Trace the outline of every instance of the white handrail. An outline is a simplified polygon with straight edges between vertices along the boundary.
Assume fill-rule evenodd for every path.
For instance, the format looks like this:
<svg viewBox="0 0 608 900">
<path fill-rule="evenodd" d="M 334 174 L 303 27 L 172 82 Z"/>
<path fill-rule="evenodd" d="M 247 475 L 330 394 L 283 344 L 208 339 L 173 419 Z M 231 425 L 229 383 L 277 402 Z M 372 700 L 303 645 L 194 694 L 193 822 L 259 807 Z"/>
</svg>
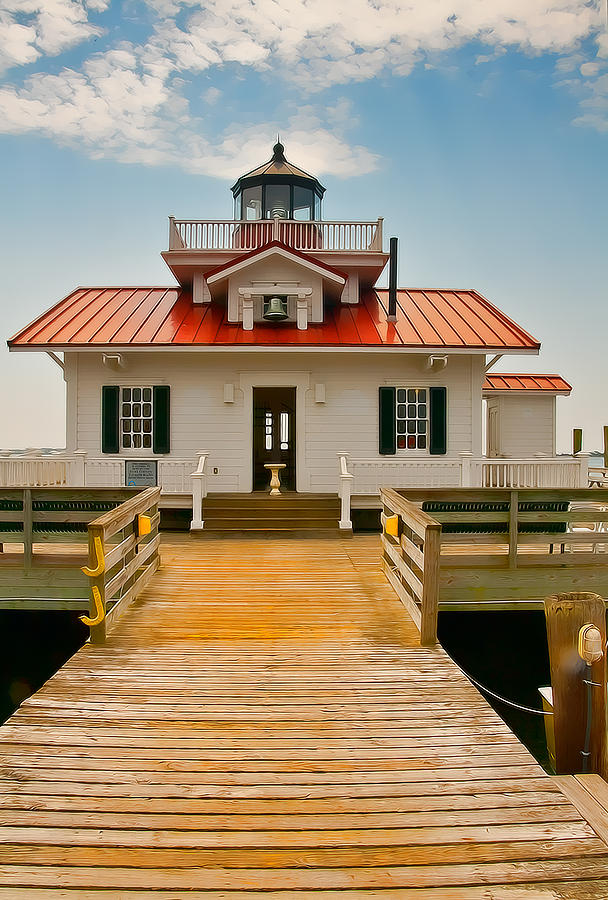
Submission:
<svg viewBox="0 0 608 900">
<path fill-rule="evenodd" d="M 345 530 L 352 531 L 351 508 L 351 496 L 354 477 L 348 470 L 349 453 L 342 451 L 338 453 L 339 467 L 339 493 L 341 504 L 341 513 L 339 523 L 340 530 Z"/>
<path fill-rule="evenodd" d="M 207 494 L 207 485 L 206 462 L 209 455 L 207 451 L 199 451 L 198 456 L 199 457 L 196 471 L 191 474 L 192 484 L 192 501 L 193 513 L 190 528 L 195 531 L 204 529 L 203 510 L 203 501 Z"/>
</svg>

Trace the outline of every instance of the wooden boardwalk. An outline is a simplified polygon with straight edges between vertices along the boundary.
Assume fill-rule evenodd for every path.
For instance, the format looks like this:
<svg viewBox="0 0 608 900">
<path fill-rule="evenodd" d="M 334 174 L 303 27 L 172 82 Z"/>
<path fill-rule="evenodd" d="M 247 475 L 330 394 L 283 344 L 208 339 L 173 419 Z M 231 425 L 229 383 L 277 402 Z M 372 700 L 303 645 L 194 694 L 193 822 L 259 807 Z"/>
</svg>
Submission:
<svg viewBox="0 0 608 900">
<path fill-rule="evenodd" d="M 487 900 L 597 900 L 608 897 L 608 849 L 441 649 L 420 649 L 416 630 L 379 569 L 379 537 L 316 540 L 262 539 L 164 539 L 161 569 L 103 647 L 85 646 L 0 729 L 0 900 L 100 900 L 273 898 Z"/>
</svg>

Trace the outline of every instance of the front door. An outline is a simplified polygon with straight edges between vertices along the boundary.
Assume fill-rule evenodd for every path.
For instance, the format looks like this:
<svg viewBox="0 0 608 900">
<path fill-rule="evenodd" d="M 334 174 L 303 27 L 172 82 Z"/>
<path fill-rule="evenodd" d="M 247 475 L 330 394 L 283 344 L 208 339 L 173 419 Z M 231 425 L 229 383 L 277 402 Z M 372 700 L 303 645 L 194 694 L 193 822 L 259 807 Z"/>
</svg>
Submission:
<svg viewBox="0 0 608 900">
<path fill-rule="evenodd" d="M 253 389 L 253 490 L 268 490 L 271 472 L 263 466 L 268 463 L 284 463 L 286 467 L 280 471 L 281 490 L 296 490 L 295 475 L 295 418 L 296 388 L 259 387 Z"/>
</svg>

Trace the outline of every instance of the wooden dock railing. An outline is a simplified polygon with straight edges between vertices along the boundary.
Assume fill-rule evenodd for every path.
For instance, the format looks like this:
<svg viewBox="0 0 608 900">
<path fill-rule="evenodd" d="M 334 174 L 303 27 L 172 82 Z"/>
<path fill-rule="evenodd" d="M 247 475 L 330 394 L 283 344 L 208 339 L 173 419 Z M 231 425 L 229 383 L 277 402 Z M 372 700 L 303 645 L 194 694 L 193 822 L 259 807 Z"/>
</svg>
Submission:
<svg viewBox="0 0 608 900">
<path fill-rule="evenodd" d="M 90 580 L 90 604 L 91 616 L 83 619 L 90 627 L 91 643 L 104 643 L 107 634 L 147 584 L 159 566 L 159 512 L 160 488 L 152 487 L 143 491 L 91 522 L 88 527 L 89 553 L 89 565 L 85 571 Z M 112 602 L 112 606 L 108 611 L 108 604 Z"/>
<path fill-rule="evenodd" d="M 383 531 L 383 563 L 388 579 L 419 627 L 423 645 L 437 638 L 437 610 L 543 609 L 543 599 L 551 593 L 587 589 L 608 598 L 608 497 L 604 489 L 523 489 L 519 490 L 440 488 L 430 489 L 381 490 L 384 524 L 389 516 L 398 516 L 392 524 L 397 537 Z"/>
<path fill-rule="evenodd" d="M 395 534 L 391 535 L 383 527 L 383 569 L 389 581 L 409 612 L 420 631 L 422 646 L 432 646 L 437 639 L 438 602 L 439 598 L 439 565 L 441 534 L 441 525 L 415 505 L 393 490 L 383 489 L 381 495 L 383 507 L 382 518 L 384 526 L 388 517 L 397 517 Z"/>
</svg>

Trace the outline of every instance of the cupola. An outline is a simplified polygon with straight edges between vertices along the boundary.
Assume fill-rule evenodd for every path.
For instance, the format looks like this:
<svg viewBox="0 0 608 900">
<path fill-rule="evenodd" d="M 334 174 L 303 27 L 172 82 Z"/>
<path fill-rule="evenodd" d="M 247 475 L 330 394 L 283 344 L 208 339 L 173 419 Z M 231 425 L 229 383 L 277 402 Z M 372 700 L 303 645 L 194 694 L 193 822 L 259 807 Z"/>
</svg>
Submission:
<svg viewBox="0 0 608 900">
<path fill-rule="evenodd" d="M 270 220 L 278 218 L 299 221 L 319 221 L 321 217 L 321 203 L 325 189 L 316 178 L 288 161 L 284 154 L 284 147 L 278 140 L 273 149 L 273 155 L 269 161 L 240 177 L 231 189 L 234 197 L 234 220 Z"/>
</svg>

